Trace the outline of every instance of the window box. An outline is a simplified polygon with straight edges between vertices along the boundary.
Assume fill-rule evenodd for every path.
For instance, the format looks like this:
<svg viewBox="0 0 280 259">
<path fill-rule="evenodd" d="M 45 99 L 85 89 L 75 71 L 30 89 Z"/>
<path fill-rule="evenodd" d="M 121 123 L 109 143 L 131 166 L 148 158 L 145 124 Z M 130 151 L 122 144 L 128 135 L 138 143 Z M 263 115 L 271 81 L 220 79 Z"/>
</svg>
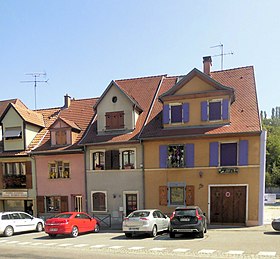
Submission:
<svg viewBox="0 0 280 259">
<path fill-rule="evenodd" d="M 124 167 L 124 169 L 134 169 L 134 164 L 125 164 Z"/>
<path fill-rule="evenodd" d="M 234 168 L 232 167 L 221 167 L 223 168 L 219 168 L 218 171 L 219 174 L 237 174 L 239 171 L 239 169 L 235 167 Z"/>
</svg>

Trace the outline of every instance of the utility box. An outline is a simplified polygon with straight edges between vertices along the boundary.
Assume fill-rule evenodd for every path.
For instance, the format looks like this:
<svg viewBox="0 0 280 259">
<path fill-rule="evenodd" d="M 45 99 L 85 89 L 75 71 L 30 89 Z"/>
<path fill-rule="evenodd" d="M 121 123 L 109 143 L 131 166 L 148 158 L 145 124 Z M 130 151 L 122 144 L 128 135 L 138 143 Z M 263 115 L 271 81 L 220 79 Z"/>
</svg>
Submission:
<svg viewBox="0 0 280 259">
<path fill-rule="evenodd" d="M 267 204 L 275 204 L 276 202 L 276 194 L 268 193 L 267 192 L 264 196 L 264 203 Z"/>
</svg>

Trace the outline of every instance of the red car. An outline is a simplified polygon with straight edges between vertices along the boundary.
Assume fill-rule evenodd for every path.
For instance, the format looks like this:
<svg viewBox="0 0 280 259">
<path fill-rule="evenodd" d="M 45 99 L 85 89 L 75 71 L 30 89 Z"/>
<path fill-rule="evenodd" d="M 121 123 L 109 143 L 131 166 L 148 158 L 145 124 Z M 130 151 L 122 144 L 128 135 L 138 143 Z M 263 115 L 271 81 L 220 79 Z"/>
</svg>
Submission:
<svg viewBox="0 0 280 259">
<path fill-rule="evenodd" d="M 79 233 L 90 232 L 99 232 L 100 228 L 100 224 L 97 220 L 86 213 L 82 212 L 64 212 L 46 220 L 45 227 L 45 231 L 50 237 L 54 237 L 59 234 L 69 234 L 73 237 L 78 237 Z"/>
</svg>

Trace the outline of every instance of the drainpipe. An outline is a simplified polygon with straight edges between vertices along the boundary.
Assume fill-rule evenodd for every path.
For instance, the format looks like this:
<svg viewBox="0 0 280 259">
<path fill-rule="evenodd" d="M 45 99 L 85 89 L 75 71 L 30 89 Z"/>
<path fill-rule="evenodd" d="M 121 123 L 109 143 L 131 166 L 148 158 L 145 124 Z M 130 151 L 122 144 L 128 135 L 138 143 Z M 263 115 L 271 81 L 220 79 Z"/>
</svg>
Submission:
<svg viewBox="0 0 280 259">
<path fill-rule="evenodd" d="M 145 208 L 145 172 L 144 167 L 145 169 L 144 163 L 145 165 L 144 160 L 144 148 L 143 141 L 140 139 L 141 148 L 142 152 L 142 174 L 143 190 L 142 189 L 143 197 L 143 208 Z"/>
<path fill-rule="evenodd" d="M 84 156 L 84 161 L 85 177 L 85 210 L 88 214 L 89 213 L 88 208 L 88 197 L 87 190 L 88 192 L 87 183 L 87 176 L 86 161 L 86 154 L 87 149 L 86 145 L 83 146 Z"/>
</svg>

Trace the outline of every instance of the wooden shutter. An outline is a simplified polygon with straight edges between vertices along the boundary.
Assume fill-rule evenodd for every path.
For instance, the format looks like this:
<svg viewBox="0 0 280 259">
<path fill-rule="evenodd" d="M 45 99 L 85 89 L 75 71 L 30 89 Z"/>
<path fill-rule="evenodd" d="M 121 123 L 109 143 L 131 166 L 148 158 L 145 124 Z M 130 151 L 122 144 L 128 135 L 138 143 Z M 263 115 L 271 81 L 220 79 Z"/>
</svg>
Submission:
<svg viewBox="0 0 280 259">
<path fill-rule="evenodd" d="M 3 189 L 3 176 L 4 170 L 3 169 L 4 163 L 0 163 L 0 189 Z"/>
<path fill-rule="evenodd" d="M 188 185 L 190 186 L 186 186 L 186 204 L 187 206 L 192 205 L 194 205 L 194 186 L 192 185 Z"/>
<path fill-rule="evenodd" d="M 31 161 L 27 161 L 26 163 L 25 161 L 26 171 L 26 188 L 28 189 L 32 189 L 32 165 Z"/>
<path fill-rule="evenodd" d="M 183 111 L 183 122 L 189 122 L 189 103 L 183 103 L 182 107 Z"/>
<path fill-rule="evenodd" d="M 203 101 L 202 103 L 201 101 L 201 119 L 202 121 L 206 121 L 208 120 L 207 109 L 207 101 Z"/>
<path fill-rule="evenodd" d="M 112 150 L 111 152 L 112 156 L 111 154 L 112 162 L 112 169 L 120 169 L 119 153 L 119 151 L 117 150 Z"/>
<path fill-rule="evenodd" d="M 218 156 L 219 152 L 218 147 L 219 149 L 219 143 L 217 142 L 212 142 L 210 143 L 209 158 L 209 166 L 217 167 L 218 165 Z"/>
<path fill-rule="evenodd" d="M 222 119 L 224 120 L 228 120 L 229 116 L 229 100 L 227 99 L 223 99 L 222 104 Z"/>
<path fill-rule="evenodd" d="M 163 124 L 168 124 L 169 122 L 169 105 L 164 105 L 163 108 Z"/>
<path fill-rule="evenodd" d="M 167 168 L 167 161 L 168 149 L 167 145 L 160 145 L 159 149 L 159 153 L 160 159 L 159 157 L 160 164 L 160 168 Z"/>
<path fill-rule="evenodd" d="M 243 166 L 248 165 L 248 140 L 241 140 L 239 143 L 239 165 Z"/>
<path fill-rule="evenodd" d="M 194 144 L 186 144 L 185 147 L 185 167 L 189 168 L 193 168 L 194 166 Z"/>
<path fill-rule="evenodd" d="M 105 154 L 105 169 L 108 170 L 112 169 L 111 160 L 111 151 L 109 150 L 110 151 L 106 151 Z"/>
<path fill-rule="evenodd" d="M 163 206 L 167 206 L 168 202 L 168 187 L 166 186 L 159 186 L 159 205 Z"/>
<path fill-rule="evenodd" d="M 61 212 L 67 212 L 68 210 L 68 196 L 61 196 Z"/>
<path fill-rule="evenodd" d="M 45 213 L 45 209 L 44 196 L 37 196 L 37 210 L 38 214 L 43 213 Z"/>
</svg>

